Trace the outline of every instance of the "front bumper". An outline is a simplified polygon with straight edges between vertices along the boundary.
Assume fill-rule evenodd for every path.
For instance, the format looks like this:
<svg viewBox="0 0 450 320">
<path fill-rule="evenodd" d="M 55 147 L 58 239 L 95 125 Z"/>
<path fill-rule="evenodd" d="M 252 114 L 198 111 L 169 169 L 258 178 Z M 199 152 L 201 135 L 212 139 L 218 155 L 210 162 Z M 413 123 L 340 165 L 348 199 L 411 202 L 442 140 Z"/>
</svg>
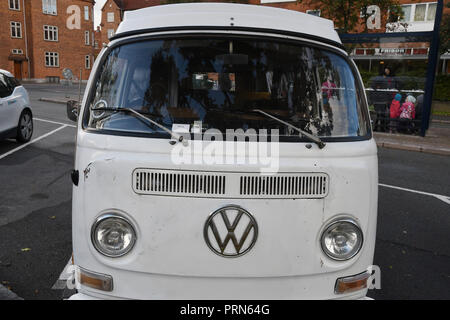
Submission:
<svg viewBox="0 0 450 320">
<path fill-rule="evenodd" d="M 79 293 L 69 298 L 73 300 L 96 299 L 139 299 L 202 300 L 293 300 L 306 299 L 310 300 L 337 299 L 360 299 L 366 297 L 367 289 L 352 292 L 344 294 L 334 294 L 335 281 L 343 274 L 333 273 L 321 274 L 306 276 L 282 277 L 260 277 L 256 278 L 204 277 L 173 276 L 127 272 L 119 271 L 120 276 L 112 275 L 114 282 L 114 290 L 110 292 L 104 292 L 80 285 Z"/>
</svg>

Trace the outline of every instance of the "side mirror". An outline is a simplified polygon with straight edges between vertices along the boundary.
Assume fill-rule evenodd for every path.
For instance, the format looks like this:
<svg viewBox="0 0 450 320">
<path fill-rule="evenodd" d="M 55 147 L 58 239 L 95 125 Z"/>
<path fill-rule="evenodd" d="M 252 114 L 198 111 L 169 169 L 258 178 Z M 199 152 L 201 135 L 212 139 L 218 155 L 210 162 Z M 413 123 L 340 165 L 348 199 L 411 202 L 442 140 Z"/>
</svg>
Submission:
<svg viewBox="0 0 450 320">
<path fill-rule="evenodd" d="M 66 110 L 67 108 L 67 117 L 72 121 L 76 122 L 78 118 L 79 111 L 80 105 L 78 101 L 73 100 L 69 100 L 67 103 Z"/>
</svg>

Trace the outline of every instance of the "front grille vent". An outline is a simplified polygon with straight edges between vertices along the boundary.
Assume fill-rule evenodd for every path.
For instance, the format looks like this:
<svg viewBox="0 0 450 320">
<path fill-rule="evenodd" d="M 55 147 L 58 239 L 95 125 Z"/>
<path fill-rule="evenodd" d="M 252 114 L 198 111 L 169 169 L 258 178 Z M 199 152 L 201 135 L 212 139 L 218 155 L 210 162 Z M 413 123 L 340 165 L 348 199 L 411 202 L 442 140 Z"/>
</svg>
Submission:
<svg viewBox="0 0 450 320">
<path fill-rule="evenodd" d="M 133 176 L 133 185 L 135 192 L 142 194 L 154 194 L 177 195 L 193 196 L 198 195 L 225 195 L 225 176 L 223 175 L 207 173 L 209 174 L 193 172 L 181 172 L 160 170 L 140 169 L 135 169 Z"/>
<path fill-rule="evenodd" d="M 329 176 L 325 173 L 281 173 L 271 176 L 264 176 L 257 173 L 222 172 L 208 172 L 173 170 L 139 168 L 134 170 L 132 176 L 132 186 L 135 193 L 146 195 L 160 195 L 205 198 L 223 198 L 236 199 L 240 198 L 255 199 L 315 199 L 327 197 L 329 188 Z"/>
<path fill-rule="evenodd" d="M 240 194 L 245 197 L 246 196 L 290 197 L 296 197 L 319 198 L 324 197 L 328 191 L 328 182 L 326 174 L 318 173 L 312 173 L 310 174 L 297 174 L 287 175 L 265 176 L 241 176 L 240 181 Z"/>
</svg>

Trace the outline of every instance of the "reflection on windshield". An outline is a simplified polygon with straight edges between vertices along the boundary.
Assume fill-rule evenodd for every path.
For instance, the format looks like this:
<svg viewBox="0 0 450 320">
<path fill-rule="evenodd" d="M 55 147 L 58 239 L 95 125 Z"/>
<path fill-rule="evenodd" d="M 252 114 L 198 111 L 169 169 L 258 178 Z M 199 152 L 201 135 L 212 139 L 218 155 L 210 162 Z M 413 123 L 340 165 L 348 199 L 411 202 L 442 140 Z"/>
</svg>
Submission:
<svg viewBox="0 0 450 320">
<path fill-rule="evenodd" d="M 146 41 L 122 45 L 112 50 L 102 67 L 91 106 L 100 100 L 105 100 L 110 107 L 118 106 L 156 115 L 154 120 L 170 128 L 181 124 L 192 129 L 195 123 L 201 121 L 203 130 L 214 128 L 224 132 L 228 129 L 278 129 L 281 137 L 298 136 L 291 128 L 264 116 L 252 113 L 253 108 L 263 110 L 311 134 L 323 137 L 345 137 L 366 136 L 368 127 L 366 111 L 362 111 L 361 94 L 353 73 L 345 59 L 331 52 L 302 45 L 278 41 L 258 40 L 234 37 L 215 39 L 178 39 Z M 144 125 L 131 113 L 116 113 L 102 120 L 89 116 L 88 123 L 89 128 L 151 133 L 159 132 Z"/>
</svg>

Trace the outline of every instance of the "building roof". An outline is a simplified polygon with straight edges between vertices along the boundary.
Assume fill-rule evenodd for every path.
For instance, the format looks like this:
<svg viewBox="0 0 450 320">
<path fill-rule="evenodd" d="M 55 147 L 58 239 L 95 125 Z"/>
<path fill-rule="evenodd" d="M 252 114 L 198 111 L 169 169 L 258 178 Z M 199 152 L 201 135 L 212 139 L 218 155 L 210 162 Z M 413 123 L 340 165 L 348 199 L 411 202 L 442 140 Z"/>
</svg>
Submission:
<svg viewBox="0 0 450 320">
<path fill-rule="evenodd" d="M 341 44 L 340 38 L 334 29 L 334 25 L 332 21 L 311 15 L 295 11 L 265 6 L 223 3 L 186 3 L 184 4 L 177 4 L 163 5 L 145 8 L 133 11 L 126 11 L 124 15 L 124 20 L 119 26 L 116 32 L 118 38 L 121 34 L 143 30 L 167 28 L 205 27 L 250 28 L 266 29 L 303 34 L 307 34 L 313 37 L 317 37 Z"/>
</svg>

